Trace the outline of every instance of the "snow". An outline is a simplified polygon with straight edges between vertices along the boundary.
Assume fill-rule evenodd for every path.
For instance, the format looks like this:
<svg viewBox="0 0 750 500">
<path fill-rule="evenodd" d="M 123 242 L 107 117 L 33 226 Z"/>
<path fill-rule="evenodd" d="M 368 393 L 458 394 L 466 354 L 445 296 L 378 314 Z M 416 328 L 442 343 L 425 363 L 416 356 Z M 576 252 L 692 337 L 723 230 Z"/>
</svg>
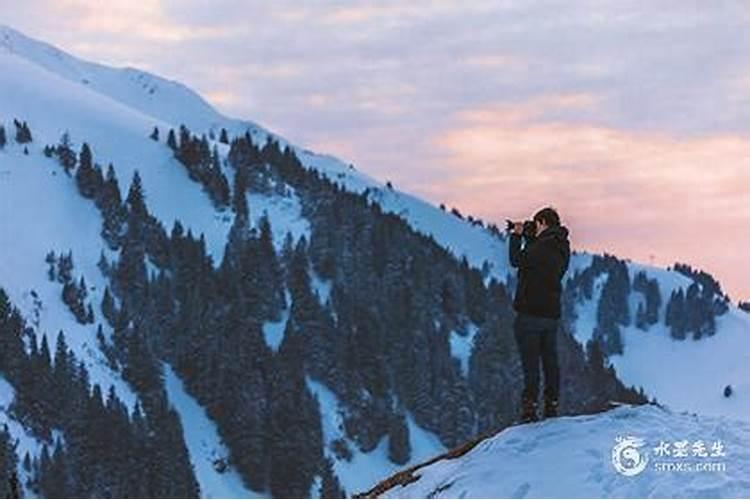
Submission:
<svg viewBox="0 0 750 500">
<path fill-rule="evenodd" d="M 468 372 L 469 362 L 474 343 L 474 337 L 478 331 L 478 327 L 472 323 L 466 328 L 467 331 L 463 334 L 456 331 L 452 331 L 449 339 L 451 354 L 453 357 L 459 360 L 463 375 L 467 376 Z"/>
<path fill-rule="evenodd" d="M 285 196 L 270 196 L 258 193 L 250 193 L 246 195 L 249 209 L 252 227 L 258 228 L 260 218 L 265 214 L 269 219 L 275 247 L 280 252 L 287 234 L 291 232 L 294 243 L 304 236 L 309 243 L 311 231 L 309 221 L 302 216 L 300 200 L 294 189 L 288 188 L 289 193 Z"/>
<path fill-rule="evenodd" d="M 670 411 L 650 405 L 638 407 L 624 406 L 602 414 L 560 418 L 509 428 L 482 442 L 464 456 L 449 460 L 442 460 L 417 471 L 418 480 L 405 486 L 397 486 L 385 493 L 383 498 L 519 498 L 523 497 L 574 498 L 616 498 L 685 497 L 710 498 L 747 497 L 750 488 L 750 423 L 723 417 L 708 417 Z M 618 436 L 632 436 L 644 440 L 639 452 L 649 457 L 644 471 L 634 476 L 623 475 L 614 468 L 611 456 Z M 661 457 L 653 449 L 663 441 L 671 443 L 688 440 L 690 446 L 702 439 L 712 454 L 710 445 L 717 441 L 722 443 L 726 456 L 701 458 L 690 453 L 687 458 Z M 663 470 L 667 461 L 690 463 L 691 471 Z M 695 470 L 705 463 L 724 464 L 725 471 Z"/>
<path fill-rule="evenodd" d="M 597 323 L 597 314 L 599 301 L 604 286 L 608 278 L 608 273 L 602 273 L 594 278 L 592 289 L 592 299 L 587 301 L 584 297 L 582 302 L 575 305 L 575 312 L 577 317 L 573 333 L 575 338 L 581 345 L 585 346 L 589 340 L 593 338 L 593 333 Z"/>
<path fill-rule="evenodd" d="M 320 304 L 325 305 L 329 300 L 331 291 L 333 284 L 331 280 L 326 280 L 322 278 L 315 272 L 312 270 L 310 271 L 311 277 L 311 284 L 315 293 L 317 293 Z"/>
<path fill-rule="evenodd" d="M 199 483 L 202 498 L 267 498 L 269 496 L 252 491 L 246 488 L 236 470 L 230 465 L 223 474 L 218 472 L 213 466 L 214 460 L 228 457 L 229 453 L 221 439 L 214 423 L 210 419 L 203 408 L 186 391 L 182 382 L 169 365 L 165 363 L 164 368 L 166 390 L 171 403 L 180 415 L 185 440 L 196 477 Z"/>
<path fill-rule="evenodd" d="M 98 309 L 106 281 L 96 266 L 103 246 L 99 237 L 100 221 L 95 209 L 75 191 L 74 181 L 63 173 L 61 168 L 42 156 L 19 154 L 17 146 L 6 146 L 5 151 L 0 151 L 0 225 L 0 285 L 35 329 L 39 338 L 46 334 L 50 349 L 54 349 L 58 331 L 63 331 L 67 342 L 78 358 L 86 363 L 92 382 L 100 384 L 105 392 L 111 384 L 122 401 L 132 408 L 136 396 L 118 374 L 110 369 L 97 346 L 96 325 L 80 325 L 61 300 L 62 284 L 48 281 L 45 256 L 51 249 L 57 253 L 73 251 L 75 280 L 83 275 L 89 288 L 89 300 L 96 308 L 96 322 L 103 321 Z M 34 193 L 44 193 L 42 203 Z M 4 100 L 5 94 L 0 89 L 0 100 Z M 4 78 L 0 83 L 0 87 L 4 87 Z"/>
<path fill-rule="evenodd" d="M 70 55 L 46 43 L 32 39 L 9 27 L 0 24 L 0 51 L 17 55 L 78 86 L 84 86 L 91 91 L 108 97 L 146 115 L 150 115 L 160 121 L 177 125 L 184 124 L 189 128 L 203 132 L 211 128 L 216 132 L 223 126 L 231 131 L 244 133 L 247 128 L 257 129 L 253 122 L 232 120 L 223 117 L 195 92 L 178 82 L 165 79 L 149 73 L 132 68 L 114 68 L 85 61 Z"/>
<path fill-rule="evenodd" d="M 717 318 L 717 334 L 695 341 L 690 337 L 682 341 L 676 340 L 670 336 L 668 327 L 661 323 L 654 325 L 645 332 L 633 326 L 621 328 L 625 347 L 624 356 L 614 356 L 610 359 L 622 381 L 628 385 L 641 386 L 660 402 L 678 410 L 688 410 L 707 415 L 725 415 L 750 421 L 750 383 L 748 377 L 750 370 L 750 323 L 746 314 L 733 308 L 726 314 Z M 729 398 L 724 397 L 723 392 L 726 385 L 732 385 L 733 393 Z"/>
<path fill-rule="evenodd" d="M 264 339 L 267 345 L 275 352 L 278 350 L 283 340 L 287 321 L 289 317 L 289 309 L 283 311 L 281 319 L 275 322 L 269 321 L 265 322 L 263 326 Z"/>
<path fill-rule="evenodd" d="M 216 260 L 220 259 L 231 223 L 231 219 L 216 211 L 199 184 L 189 179 L 183 166 L 174 159 L 171 151 L 165 144 L 152 141 L 147 137 L 155 124 L 165 133 L 172 125 L 154 119 L 107 97 L 45 71 L 39 67 L 20 58 L 0 51 L 0 73 L 14 77 L 0 80 L 0 106 L 8 135 L 15 133 L 10 117 L 27 121 L 35 141 L 29 145 L 31 165 L 39 165 L 43 145 L 57 144 L 63 132 L 68 131 L 77 153 L 83 141 L 91 146 L 95 161 L 105 168 L 108 163 L 113 162 L 124 198 L 136 168 L 142 177 L 148 208 L 169 230 L 178 219 L 196 235 L 205 234 L 209 250 Z M 6 150 L 20 152 L 21 148 L 10 141 Z M 79 197 L 72 183 L 67 189 L 70 197 Z"/>
<path fill-rule="evenodd" d="M 383 478 L 401 469 L 420 462 L 445 450 L 435 435 L 424 430 L 415 423 L 411 415 L 407 415 L 407 423 L 409 430 L 411 450 L 411 460 L 405 465 L 399 466 L 388 460 L 388 436 L 384 437 L 370 453 L 362 453 L 357 446 L 345 437 L 342 414 L 343 408 L 340 404 L 336 395 L 321 383 L 308 377 L 307 386 L 319 401 L 322 418 L 322 426 L 326 455 L 334 461 L 334 470 L 347 494 L 348 495 L 368 489 Z M 331 450 L 330 444 L 337 439 L 344 439 L 352 453 L 351 461 L 338 460 Z"/>
<path fill-rule="evenodd" d="M 644 272 L 648 279 L 657 279 L 662 301 L 659 313 L 659 322 L 644 331 L 635 326 L 636 301 L 643 300 L 642 293 L 632 291 L 629 299 L 631 307 L 631 325 L 619 327 L 624 348 L 622 355 L 614 355 L 609 358 L 619 377 L 627 386 L 642 387 L 649 397 L 654 397 L 661 403 L 679 411 L 686 410 L 708 415 L 724 415 L 740 419 L 750 420 L 750 384 L 748 380 L 750 361 L 750 317 L 732 305 L 726 314 L 717 318 L 717 334 L 694 341 L 691 336 L 681 341 L 672 338 L 664 320 L 666 306 L 673 291 L 681 287 L 685 290 L 692 283 L 691 279 L 679 273 L 646 265 L 630 262 L 628 265 L 631 281 L 638 272 Z M 574 337 L 583 345 L 592 337 L 601 290 L 607 278 L 607 273 L 602 273 L 594 279 L 594 291 L 592 299 L 576 305 L 577 318 L 573 328 Z M 728 399 L 722 394 L 727 385 L 732 385 L 733 393 Z"/>
<path fill-rule="evenodd" d="M 628 262 L 629 277 L 632 283 L 638 273 L 643 272 L 648 279 L 654 279 L 658 282 L 661 299 L 661 305 L 659 311 L 659 315 L 660 321 L 664 321 L 666 306 L 673 291 L 682 288 L 686 291 L 691 284 L 692 280 L 679 272 L 671 271 L 653 266 L 639 263 Z M 631 311 L 635 314 L 635 308 Z"/>
</svg>

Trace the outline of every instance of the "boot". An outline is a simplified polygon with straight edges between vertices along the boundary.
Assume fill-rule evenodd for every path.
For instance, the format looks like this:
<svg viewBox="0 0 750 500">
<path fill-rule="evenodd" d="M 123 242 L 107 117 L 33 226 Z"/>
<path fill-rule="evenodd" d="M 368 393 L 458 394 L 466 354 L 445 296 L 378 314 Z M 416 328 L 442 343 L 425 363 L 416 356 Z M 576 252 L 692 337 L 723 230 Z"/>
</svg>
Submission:
<svg viewBox="0 0 750 500">
<path fill-rule="evenodd" d="M 534 422 L 538 420 L 537 411 L 537 402 L 532 399 L 524 397 L 522 400 L 522 404 L 520 422 L 525 423 Z"/>
<path fill-rule="evenodd" d="M 558 416 L 558 410 L 559 402 L 557 399 L 545 398 L 544 408 L 543 415 L 544 418 L 552 418 Z"/>
</svg>

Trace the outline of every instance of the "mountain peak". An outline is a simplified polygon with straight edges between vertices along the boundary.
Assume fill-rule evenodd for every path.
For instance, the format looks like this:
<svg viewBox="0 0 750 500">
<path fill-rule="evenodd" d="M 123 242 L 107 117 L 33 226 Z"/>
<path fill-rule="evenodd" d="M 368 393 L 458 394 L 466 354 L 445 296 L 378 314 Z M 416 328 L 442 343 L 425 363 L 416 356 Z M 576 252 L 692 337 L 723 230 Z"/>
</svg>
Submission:
<svg viewBox="0 0 750 500">
<path fill-rule="evenodd" d="M 48 43 L 28 36 L 17 30 L 6 25 L 0 25 L 0 44 L 7 53 L 24 59 L 58 76 L 111 98 L 141 113 L 151 116 L 156 120 L 166 122 L 176 127 L 183 124 L 194 130 L 203 130 L 224 128 L 236 132 L 260 128 L 252 122 L 229 119 L 218 112 L 197 93 L 181 83 L 132 67 L 113 67 L 87 61 L 72 55 Z"/>
</svg>

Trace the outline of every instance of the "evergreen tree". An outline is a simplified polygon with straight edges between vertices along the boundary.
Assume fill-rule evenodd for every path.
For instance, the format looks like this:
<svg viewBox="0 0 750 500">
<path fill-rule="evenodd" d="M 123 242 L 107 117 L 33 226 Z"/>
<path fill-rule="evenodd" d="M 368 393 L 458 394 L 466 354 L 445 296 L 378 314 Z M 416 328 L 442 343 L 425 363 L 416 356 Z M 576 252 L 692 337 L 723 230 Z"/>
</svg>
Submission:
<svg viewBox="0 0 750 500">
<path fill-rule="evenodd" d="M 57 258 L 55 255 L 54 251 L 49 251 L 45 258 L 45 261 L 48 265 L 48 277 L 49 281 L 56 281 L 56 270 Z"/>
<path fill-rule="evenodd" d="M 301 337 L 289 331 L 285 336 L 280 347 L 274 385 L 269 434 L 273 444 L 270 448 L 270 471 L 269 486 L 272 496 L 285 498 L 292 497 L 301 498 L 309 495 L 311 485 L 322 459 L 322 434 L 319 409 L 317 402 L 311 395 L 306 386 L 303 368 L 303 355 Z"/>
<path fill-rule="evenodd" d="M 7 142 L 7 139 L 5 130 L 4 126 L 0 125 L 0 149 L 4 148 Z"/>
<path fill-rule="evenodd" d="M 107 321 L 111 325 L 109 326 L 114 326 L 117 316 L 117 312 L 115 304 L 109 286 L 106 286 L 104 292 L 101 307 L 102 314 Z"/>
<path fill-rule="evenodd" d="M 16 445 L 12 441 L 7 425 L 3 425 L 0 429 L 0 495 L 3 498 L 20 498 L 20 487 L 17 474 L 17 462 Z"/>
<path fill-rule="evenodd" d="M 69 134 L 66 130 L 63 134 L 56 148 L 56 153 L 60 164 L 63 168 L 66 174 L 70 175 L 71 170 L 75 169 L 76 161 L 76 156 L 72 148 L 72 145 Z"/>
<path fill-rule="evenodd" d="M 266 317 L 273 320 L 279 320 L 281 311 L 286 307 L 286 300 L 284 290 L 284 281 L 283 272 L 273 242 L 273 234 L 268 216 L 265 212 L 259 222 L 259 226 L 260 232 L 258 242 L 259 271 L 262 275 L 261 280 L 264 289 L 267 290 L 266 296 L 265 307 Z"/>
<path fill-rule="evenodd" d="M 247 186 L 247 171 L 244 169 L 238 169 L 236 172 L 234 181 L 232 203 L 233 210 L 237 218 L 247 222 L 249 219 L 249 209 L 246 196 Z"/>
<path fill-rule="evenodd" d="M 175 135 L 174 130 L 170 128 L 169 133 L 168 131 L 167 145 L 169 148 L 176 152 L 177 150 L 177 143 Z"/>
<path fill-rule="evenodd" d="M 68 283 L 72 282 L 72 273 L 74 265 L 73 260 L 72 251 L 69 251 L 67 255 L 60 254 L 58 258 L 57 268 L 58 272 L 57 275 L 59 283 Z"/>
<path fill-rule="evenodd" d="M 157 142 L 159 141 L 159 131 L 158 127 L 155 126 L 152 132 L 149 137 L 153 140 Z"/>
<path fill-rule="evenodd" d="M 126 202 L 127 212 L 127 229 L 122 242 L 122 249 L 119 261 L 117 265 L 117 289 L 128 309 L 135 312 L 146 299 L 145 294 L 147 286 L 147 277 L 145 264 L 146 242 L 149 218 L 142 186 L 138 171 L 135 171 Z"/>
<path fill-rule="evenodd" d="M 218 150 L 214 147 L 211 157 L 211 166 L 207 176 L 206 184 L 206 188 L 212 200 L 216 206 L 220 208 L 228 205 L 230 200 L 230 193 L 228 181 L 221 168 Z"/>
<path fill-rule="evenodd" d="M 390 461 L 398 465 L 404 465 L 409 461 L 411 453 L 409 438 L 409 432 L 405 418 L 404 413 L 397 413 L 392 416 L 389 423 L 388 438 L 389 447 L 388 448 L 388 454 Z"/>
<path fill-rule="evenodd" d="M 347 498 L 346 493 L 342 487 L 333 469 L 333 463 L 329 458 L 325 458 L 323 462 L 321 474 L 322 479 L 321 484 L 320 498 L 325 499 L 338 499 Z"/>
<path fill-rule="evenodd" d="M 126 205 L 130 216 L 129 223 L 130 223 L 133 217 L 137 218 L 139 223 L 144 223 L 148 213 L 146 208 L 141 179 L 138 171 L 136 170 L 133 177 L 126 200 Z"/>
<path fill-rule="evenodd" d="M 20 122 L 14 118 L 14 124 L 16 128 L 16 132 L 15 139 L 18 144 L 23 144 L 27 143 L 32 142 L 32 135 L 27 123 L 24 121 Z"/>
<path fill-rule="evenodd" d="M 685 297 L 682 287 L 676 291 L 672 292 L 669 302 L 667 303 L 665 317 L 665 324 L 670 327 L 671 336 L 676 339 L 681 340 L 685 340 L 688 324 Z"/>
<path fill-rule="evenodd" d="M 97 268 L 99 269 L 103 276 L 108 277 L 110 270 L 110 264 L 103 251 L 100 254 L 99 262 L 98 260 L 97 264 Z"/>
<path fill-rule="evenodd" d="M 79 166 L 75 175 L 77 186 L 82 196 L 92 199 L 99 193 L 103 180 L 101 176 L 101 171 L 94 168 L 92 161 L 92 155 L 88 144 L 84 142 L 79 155 Z"/>
<path fill-rule="evenodd" d="M 222 128 L 220 132 L 220 135 L 219 142 L 225 144 L 229 144 L 228 134 L 226 129 Z"/>
<path fill-rule="evenodd" d="M 124 213 L 118 181 L 112 164 L 109 164 L 105 180 L 102 187 L 100 195 L 97 199 L 97 203 L 102 213 L 103 220 L 102 231 L 102 236 L 112 249 L 116 249 L 119 245 L 122 234 L 122 227 L 124 223 Z"/>
</svg>

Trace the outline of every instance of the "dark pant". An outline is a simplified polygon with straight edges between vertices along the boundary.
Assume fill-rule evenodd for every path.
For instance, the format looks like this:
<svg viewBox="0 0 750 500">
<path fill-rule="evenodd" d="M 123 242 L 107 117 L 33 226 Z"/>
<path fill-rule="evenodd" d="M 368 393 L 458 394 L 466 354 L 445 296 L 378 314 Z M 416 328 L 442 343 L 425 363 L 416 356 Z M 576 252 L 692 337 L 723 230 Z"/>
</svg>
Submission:
<svg viewBox="0 0 750 500">
<path fill-rule="evenodd" d="M 524 374 L 524 386 L 523 397 L 536 402 L 538 397 L 539 375 L 539 364 L 541 360 L 545 384 L 544 394 L 546 400 L 559 400 L 559 373 L 557 353 L 557 337 L 559 320 L 533 316 L 517 312 L 513 325 Z"/>
</svg>

